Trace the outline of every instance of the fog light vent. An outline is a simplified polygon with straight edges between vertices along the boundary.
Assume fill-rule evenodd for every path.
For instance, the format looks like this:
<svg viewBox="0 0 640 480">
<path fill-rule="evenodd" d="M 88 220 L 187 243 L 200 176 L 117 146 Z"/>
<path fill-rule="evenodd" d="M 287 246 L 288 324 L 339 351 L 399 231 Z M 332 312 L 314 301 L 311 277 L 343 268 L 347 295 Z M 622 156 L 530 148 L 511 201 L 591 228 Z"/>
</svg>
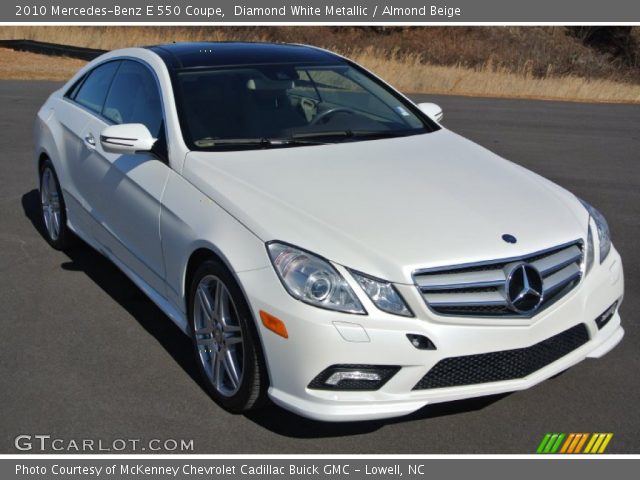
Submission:
<svg viewBox="0 0 640 480">
<path fill-rule="evenodd" d="M 337 386 L 340 382 L 345 381 L 358 381 L 358 380 L 379 382 L 381 379 L 379 373 L 375 372 L 357 371 L 335 371 L 325 382 L 326 385 Z"/>
<path fill-rule="evenodd" d="M 313 389 L 353 391 L 374 390 L 378 390 L 401 368 L 397 366 L 373 365 L 347 365 L 334 365 L 326 369 L 317 376 L 309 383 L 308 388 Z"/>
<path fill-rule="evenodd" d="M 432 341 L 426 337 L 422 335 L 414 334 L 407 334 L 407 337 L 412 345 L 416 348 L 422 350 L 436 350 L 436 348 Z"/>
<path fill-rule="evenodd" d="M 603 328 L 610 320 L 613 316 L 616 310 L 618 302 L 617 301 L 608 308 L 605 312 L 595 319 L 595 322 L 599 330 Z"/>
</svg>

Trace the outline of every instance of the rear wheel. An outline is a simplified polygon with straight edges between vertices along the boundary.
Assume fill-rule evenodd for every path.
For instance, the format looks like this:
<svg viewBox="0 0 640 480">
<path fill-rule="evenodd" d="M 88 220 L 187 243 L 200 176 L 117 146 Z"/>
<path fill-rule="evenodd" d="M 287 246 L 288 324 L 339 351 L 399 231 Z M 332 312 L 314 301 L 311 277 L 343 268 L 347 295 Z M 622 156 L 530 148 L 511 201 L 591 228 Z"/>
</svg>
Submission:
<svg viewBox="0 0 640 480">
<path fill-rule="evenodd" d="M 56 249 L 62 250 L 70 246 L 72 241 L 72 233 L 67 226 L 67 222 L 66 209 L 59 182 L 52 163 L 49 159 L 45 159 L 40 171 L 40 194 L 42 218 L 44 225 L 45 237 L 49 244 Z"/>
<path fill-rule="evenodd" d="M 231 412 L 242 413 L 260 406 L 265 399 L 268 382 L 265 366 L 256 329 L 248 306 L 240 289 L 232 276 L 220 262 L 209 260 L 203 263 L 194 274 L 190 289 L 189 306 L 190 325 L 196 359 L 208 392 L 216 402 Z"/>
</svg>

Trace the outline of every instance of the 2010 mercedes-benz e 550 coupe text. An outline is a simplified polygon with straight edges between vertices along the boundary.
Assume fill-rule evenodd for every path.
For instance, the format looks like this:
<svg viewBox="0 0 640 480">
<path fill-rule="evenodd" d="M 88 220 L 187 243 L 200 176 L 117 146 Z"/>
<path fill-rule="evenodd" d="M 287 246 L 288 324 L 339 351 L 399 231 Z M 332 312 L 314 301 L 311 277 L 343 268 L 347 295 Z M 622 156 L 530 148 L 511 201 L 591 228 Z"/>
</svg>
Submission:
<svg viewBox="0 0 640 480">
<path fill-rule="evenodd" d="M 622 262 L 610 239 L 607 223 L 599 211 L 565 190 L 447 130 L 441 125 L 442 111 L 434 104 L 415 104 L 373 74 L 341 56 L 310 46 L 236 43 L 191 43 L 125 49 L 106 53 L 88 64 L 45 102 L 36 118 L 34 159 L 38 170 L 43 216 L 49 243 L 62 250 L 75 234 L 113 261 L 192 339 L 194 352 L 211 397 L 232 413 L 258 407 L 266 398 L 300 415 L 333 422 L 405 415 L 431 403 L 525 389 L 589 357 L 601 357 L 624 337 L 618 310 L 623 296 Z"/>
</svg>

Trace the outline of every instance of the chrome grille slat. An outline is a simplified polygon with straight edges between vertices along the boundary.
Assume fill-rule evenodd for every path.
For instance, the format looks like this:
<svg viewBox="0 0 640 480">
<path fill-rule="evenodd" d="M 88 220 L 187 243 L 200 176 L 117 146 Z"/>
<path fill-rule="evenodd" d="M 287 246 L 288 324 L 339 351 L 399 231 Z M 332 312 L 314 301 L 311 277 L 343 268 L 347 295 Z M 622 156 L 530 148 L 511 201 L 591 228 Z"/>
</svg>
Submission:
<svg viewBox="0 0 640 480">
<path fill-rule="evenodd" d="M 519 263 L 525 263 L 533 266 L 542 276 L 543 299 L 536 313 L 561 298 L 579 282 L 582 274 L 583 249 L 581 241 L 575 241 L 561 246 L 519 257 L 446 267 L 439 267 L 429 270 L 421 270 L 414 273 L 414 281 L 430 309 L 440 314 L 454 316 L 511 317 L 525 317 L 529 315 L 516 312 L 510 305 L 505 292 L 506 275 Z"/>
<path fill-rule="evenodd" d="M 435 274 L 423 276 L 416 276 L 415 278 L 418 285 L 423 291 L 428 290 L 448 290 L 462 288 L 479 288 L 502 285 L 505 280 L 505 273 L 501 270 L 492 270 L 478 271 L 463 273 L 449 273 Z"/>
<path fill-rule="evenodd" d="M 581 271 L 579 267 L 574 263 L 572 263 L 550 275 L 550 276 L 544 278 L 543 285 L 543 290 L 545 294 L 553 291 L 565 285 L 573 279 L 580 275 Z"/>
<path fill-rule="evenodd" d="M 505 297 L 497 291 L 491 291 L 487 292 L 452 293 L 428 293 L 424 295 L 431 306 L 471 306 L 494 305 L 501 305 L 506 306 L 507 304 Z"/>
<path fill-rule="evenodd" d="M 554 254 L 533 262 L 531 264 L 538 269 L 543 276 L 547 275 L 566 266 L 578 261 L 579 262 L 582 256 L 582 253 L 578 246 L 574 245 L 566 249 L 564 249 Z"/>
</svg>

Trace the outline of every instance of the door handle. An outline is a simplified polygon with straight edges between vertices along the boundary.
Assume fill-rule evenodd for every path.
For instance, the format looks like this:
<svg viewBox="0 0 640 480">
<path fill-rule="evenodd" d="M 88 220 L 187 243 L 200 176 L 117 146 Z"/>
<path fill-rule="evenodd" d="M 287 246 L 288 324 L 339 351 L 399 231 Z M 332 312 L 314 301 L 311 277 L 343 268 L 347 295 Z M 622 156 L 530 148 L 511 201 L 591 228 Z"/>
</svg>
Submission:
<svg viewBox="0 0 640 480">
<path fill-rule="evenodd" d="M 96 144 L 94 135 L 91 132 L 84 137 L 85 142 L 89 148 L 95 148 Z"/>
</svg>

